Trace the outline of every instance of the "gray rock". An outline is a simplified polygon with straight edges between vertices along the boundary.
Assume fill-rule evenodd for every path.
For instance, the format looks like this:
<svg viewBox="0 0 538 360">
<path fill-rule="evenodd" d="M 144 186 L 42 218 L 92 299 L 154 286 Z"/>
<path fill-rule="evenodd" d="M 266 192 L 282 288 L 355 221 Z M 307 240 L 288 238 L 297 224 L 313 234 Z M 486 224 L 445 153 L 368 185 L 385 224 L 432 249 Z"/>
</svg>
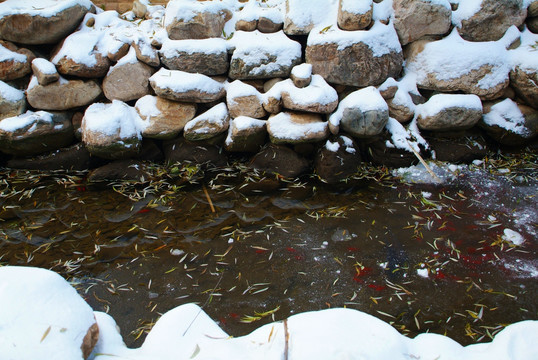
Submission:
<svg viewBox="0 0 538 360">
<path fill-rule="evenodd" d="M 0 40 L 0 52 L 2 55 L 0 58 L 0 81 L 9 81 L 21 78 L 31 73 L 31 63 L 35 56 L 30 50 L 18 47 L 8 42 Z"/>
<path fill-rule="evenodd" d="M 265 144 L 267 136 L 266 121 L 244 116 L 241 116 L 231 120 L 228 135 L 225 141 L 225 149 L 230 152 L 257 152 Z"/>
<path fill-rule="evenodd" d="M 225 39 L 204 39 L 202 40 L 168 40 L 164 42 L 162 47 L 159 52 L 163 65 L 172 70 L 179 70 L 191 73 L 198 73 L 210 76 L 215 75 L 221 75 L 227 73 L 229 65 Z"/>
<path fill-rule="evenodd" d="M 37 109 L 50 110 L 66 110 L 90 104 L 102 94 L 102 90 L 96 80 L 66 80 L 62 78 L 58 81 L 47 85 L 40 85 L 35 77 L 33 77 L 26 91 L 28 103 L 33 107 Z"/>
<path fill-rule="evenodd" d="M 360 30 L 367 28 L 370 24 L 372 20 L 373 6 L 372 0 L 339 0 L 338 12 L 338 16 L 337 21 L 340 29 L 349 31 Z M 357 5 L 359 2 L 361 7 L 369 8 L 365 11 L 353 11 L 353 5 Z"/>
<path fill-rule="evenodd" d="M 456 131 L 469 129 L 475 125 L 482 117 L 482 104 L 478 96 L 472 95 L 437 94 L 433 96 L 424 104 L 417 105 L 415 113 L 418 127 L 423 130 L 436 131 Z"/>
<path fill-rule="evenodd" d="M 298 144 L 316 142 L 327 139 L 329 135 L 328 123 L 322 119 L 320 115 L 311 113 L 283 112 L 276 115 L 271 115 L 267 122 L 267 129 L 271 142 L 275 144 Z"/>
<path fill-rule="evenodd" d="M 9 154 L 20 156 L 31 156 L 58 149 L 71 144 L 74 139 L 74 135 L 70 113 L 51 113 L 43 111 L 32 112 L 28 111 L 18 116 L 4 119 L 0 121 L 0 151 Z"/>
<path fill-rule="evenodd" d="M 225 96 L 225 88 L 223 84 L 202 74 L 193 74 L 176 70 L 169 70 L 162 68 L 150 78 L 150 83 L 156 94 L 159 96 L 170 100 L 182 102 L 208 103 L 217 101 Z"/>
<path fill-rule="evenodd" d="M 253 118 L 261 118 L 265 116 L 266 112 L 263 106 L 264 99 L 257 89 L 250 85 L 240 81 L 241 80 L 236 80 L 227 86 L 226 103 L 229 111 L 232 118 L 236 118 L 240 116 L 252 117 Z"/>
<path fill-rule="evenodd" d="M 402 46 L 415 41 L 426 35 L 441 35 L 445 34 L 449 31 L 451 24 L 451 10 L 450 5 L 447 0 L 445 7 L 442 3 L 425 0 L 393 0 L 394 18 L 394 25 Z"/>
</svg>

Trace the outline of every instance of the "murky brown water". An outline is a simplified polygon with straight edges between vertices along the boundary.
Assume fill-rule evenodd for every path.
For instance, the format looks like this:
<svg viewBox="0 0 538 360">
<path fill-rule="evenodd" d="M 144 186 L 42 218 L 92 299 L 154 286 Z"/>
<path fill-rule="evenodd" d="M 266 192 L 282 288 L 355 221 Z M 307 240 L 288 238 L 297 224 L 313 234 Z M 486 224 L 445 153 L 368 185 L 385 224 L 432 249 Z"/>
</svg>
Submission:
<svg viewBox="0 0 538 360">
<path fill-rule="evenodd" d="M 232 336 L 243 335 L 268 322 L 285 318 L 297 312 L 344 306 L 368 312 L 390 323 L 403 333 L 411 335 L 428 331 L 447 335 L 465 344 L 488 339 L 505 325 L 521 320 L 538 318 L 537 284 L 536 200 L 538 180 L 535 166 L 516 177 L 513 171 L 483 171 L 462 174 L 446 185 L 408 185 L 395 181 L 371 182 L 368 187 L 333 192 L 313 181 L 282 183 L 279 189 L 269 194 L 252 192 L 231 176 L 214 179 L 205 185 L 153 187 L 123 188 L 87 188 L 81 176 L 2 173 L 3 190 L 0 229 L 0 263 L 50 268 L 69 278 L 95 310 L 110 312 L 120 326 L 127 346 L 140 346 L 146 332 L 162 313 L 183 303 L 196 302 Z M 522 246 L 512 246 L 500 237 L 506 227 L 517 231 L 526 239 Z"/>
</svg>

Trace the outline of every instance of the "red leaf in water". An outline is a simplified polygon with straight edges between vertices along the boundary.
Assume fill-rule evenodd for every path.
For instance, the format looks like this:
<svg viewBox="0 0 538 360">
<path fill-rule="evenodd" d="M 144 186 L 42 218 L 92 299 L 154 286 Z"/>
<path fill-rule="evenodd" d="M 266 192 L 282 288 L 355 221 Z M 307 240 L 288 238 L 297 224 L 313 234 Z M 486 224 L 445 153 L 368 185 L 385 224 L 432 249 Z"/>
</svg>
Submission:
<svg viewBox="0 0 538 360">
<path fill-rule="evenodd" d="M 347 251 L 351 252 L 355 252 L 359 250 L 358 248 L 349 246 L 348 248 L 347 246 Z"/>
<path fill-rule="evenodd" d="M 262 254 L 268 251 L 269 250 L 259 249 L 255 249 L 255 253 L 258 254 Z"/>
<path fill-rule="evenodd" d="M 376 291 L 381 291 L 387 288 L 383 285 L 369 284 L 368 283 L 368 287 L 374 289 Z"/>
<path fill-rule="evenodd" d="M 139 210 L 137 213 L 141 214 L 146 213 L 150 211 L 150 209 L 146 208 L 142 208 L 144 209 Z"/>
<path fill-rule="evenodd" d="M 296 250 L 295 249 L 291 247 L 287 247 L 286 250 L 289 252 L 291 252 L 294 253 L 298 251 Z"/>
<path fill-rule="evenodd" d="M 78 186 L 77 185 L 76 190 L 80 192 L 85 192 L 87 190 L 85 186 Z"/>
<path fill-rule="evenodd" d="M 235 319 L 239 318 L 239 314 L 235 313 L 232 312 L 231 314 L 230 312 L 228 316 L 233 319 Z"/>
</svg>

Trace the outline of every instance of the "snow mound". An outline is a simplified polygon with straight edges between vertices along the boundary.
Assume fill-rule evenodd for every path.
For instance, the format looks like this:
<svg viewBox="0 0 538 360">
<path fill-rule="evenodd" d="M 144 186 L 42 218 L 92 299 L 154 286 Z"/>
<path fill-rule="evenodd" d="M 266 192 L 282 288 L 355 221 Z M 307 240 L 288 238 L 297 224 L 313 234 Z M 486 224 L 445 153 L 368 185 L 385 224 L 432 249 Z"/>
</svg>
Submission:
<svg viewBox="0 0 538 360">
<path fill-rule="evenodd" d="M 380 94 L 379 90 L 372 86 L 371 86 L 353 92 L 345 97 L 339 104 L 335 112 L 329 117 L 329 121 L 333 126 L 338 127 L 346 112 L 350 109 L 358 109 L 363 112 L 372 111 L 384 111 L 388 112 L 388 105 Z"/>
<path fill-rule="evenodd" d="M 21 100 L 25 98 L 25 96 L 24 91 L 19 90 L 11 86 L 0 80 L 0 98 L 10 102 L 16 102 Z"/>
<path fill-rule="evenodd" d="M 34 112 L 29 110 L 25 113 L 14 117 L 6 118 L 0 121 L 0 130 L 8 132 L 16 132 L 17 130 L 25 128 L 37 122 L 46 123 L 52 124 L 53 121 L 51 113 L 44 111 L 40 111 Z"/>
<path fill-rule="evenodd" d="M 113 100 L 110 104 L 101 103 L 95 103 L 88 107 L 84 115 L 83 122 L 83 130 L 110 136 L 118 135 L 120 139 L 137 138 L 141 139 L 140 133 L 144 123 L 139 117 L 137 112 L 134 108 L 119 100 Z"/>
<path fill-rule="evenodd" d="M 515 102 L 508 98 L 492 106 L 490 111 L 483 116 L 483 122 L 490 126 L 497 126 L 517 134 L 524 136 L 528 136 L 532 135 L 531 131 L 525 126 L 525 119 L 519 108 Z"/>
<path fill-rule="evenodd" d="M 154 82 L 156 86 L 162 89 L 169 89 L 174 92 L 179 93 L 185 93 L 191 91 L 197 91 L 212 94 L 217 94 L 221 92 L 223 88 L 223 84 L 209 77 L 202 74 L 185 72 L 177 70 L 169 70 L 162 68 L 149 78 L 150 82 Z"/>
<path fill-rule="evenodd" d="M 397 177 L 401 178 L 403 182 L 419 184 L 441 184 L 450 183 L 457 179 L 459 171 L 463 169 L 463 166 L 452 165 L 428 161 L 427 164 L 429 168 L 435 175 L 435 178 L 424 165 L 420 164 L 404 168 L 400 168 L 393 170 L 392 174 Z"/>
<path fill-rule="evenodd" d="M 449 108 L 464 108 L 482 112 L 482 102 L 478 96 L 470 94 L 435 94 L 427 102 L 416 106 L 416 115 L 424 117 L 433 116 Z"/>
</svg>

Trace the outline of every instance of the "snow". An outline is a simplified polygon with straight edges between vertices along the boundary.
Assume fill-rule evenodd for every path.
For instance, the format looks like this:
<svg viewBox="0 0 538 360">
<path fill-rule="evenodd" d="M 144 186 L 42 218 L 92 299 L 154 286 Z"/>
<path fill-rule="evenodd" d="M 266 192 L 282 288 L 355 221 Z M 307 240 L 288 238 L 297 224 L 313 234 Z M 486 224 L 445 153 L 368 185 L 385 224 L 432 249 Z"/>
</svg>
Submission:
<svg viewBox="0 0 538 360">
<path fill-rule="evenodd" d="M 4 62 L 11 61 L 15 62 L 24 63 L 28 60 L 26 56 L 10 50 L 5 47 L 0 42 L 0 62 Z M 2 5 L 1 3 L 0 6 Z"/>
<path fill-rule="evenodd" d="M 372 9 L 372 0 L 341 0 L 340 2 L 341 6 L 341 10 L 344 11 L 355 14 L 365 14 Z"/>
<path fill-rule="evenodd" d="M 528 30 L 528 28 L 524 28 L 526 29 L 520 34 L 521 43 L 519 47 L 515 49 L 508 51 L 511 59 L 512 67 L 513 69 L 517 66 L 524 70 L 527 70 L 533 72 L 538 72 L 538 56 L 536 56 L 536 44 L 538 41 L 538 34 L 535 34 Z"/>
<path fill-rule="evenodd" d="M 95 103 L 89 106 L 84 114 L 83 123 L 84 130 L 111 136 L 118 136 L 122 139 L 126 139 L 136 137 L 140 139 L 141 137 L 140 133 L 143 122 L 134 108 L 119 100 L 113 100 L 110 104 L 101 103 Z"/>
<path fill-rule="evenodd" d="M 345 147 L 346 145 L 346 152 L 353 154 L 356 152 L 356 149 L 354 148 L 353 141 L 349 138 L 345 136 L 341 136 L 339 137 L 343 140 Z"/>
<path fill-rule="evenodd" d="M 239 13 L 238 20 L 252 21 L 264 17 L 270 20 L 275 23 L 284 23 L 284 13 L 283 6 L 286 1 L 276 0 L 270 0 L 266 2 L 251 1 L 247 2 L 243 8 Z"/>
<path fill-rule="evenodd" d="M 338 95 L 335 89 L 330 86 L 321 75 L 313 75 L 309 85 L 303 88 L 296 87 L 291 79 L 284 80 L 274 85 L 269 92 L 273 95 L 278 91 L 282 94 L 287 93 L 291 102 L 298 105 L 307 106 L 317 104 L 327 105 L 338 101 Z"/>
<path fill-rule="evenodd" d="M 453 11 L 452 16 L 452 22 L 455 26 L 460 27 L 462 26 L 462 21 L 470 19 L 473 16 L 480 11 L 481 7 L 482 0 L 452 0 L 453 3 L 457 3 L 458 7 L 456 11 Z"/>
<path fill-rule="evenodd" d="M 96 322 L 92 310 L 70 285 L 60 276 L 54 272 L 37 268 L 6 266 L 0 268 L 0 347 L 3 360 L 23 360 L 46 359 L 55 360 L 82 359 L 82 353 L 80 347 L 88 329 Z"/>
<path fill-rule="evenodd" d="M 24 91 L 19 90 L 11 86 L 0 80 L 0 98 L 4 101 L 12 102 L 16 102 L 21 100 L 25 98 L 25 96 Z"/>
<path fill-rule="evenodd" d="M 275 33 L 262 33 L 257 30 L 252 32 L 239 31 L 235 32 L 234 36 L 227 42 L 229 50 L 233 50 L 232 62 L 236 59 L 241 59 L 246 66 L 259 65 L 250 71 L 250 75 L 259 75 L 279 70 L 284 66 L 290 66 L 301 59 L 301 45 L 297 42 L 292 40 L 285 35 L 283 31 L 279 31 Z M 277 57 L 274 61 L 268 62 L 270 56 Z"/>
<path fill-rule="evenodd" d="M 43 58 L 36 58 L 32 61 L 32 65 L 36 67 L 41 73 L 48 75 L 52 75 L 57 73 L 56 66 L 55 68 L 54 64 L 47 60 Z"/>
<path fill-rule="evenodd" d="M 418 95 L 420 95 L 416 85 L 416 76 L 412 73 L 408 73 L 398 82 L 394 81 L 398 89 L 395 94 L 391 101 L 395 105 L 403 106 L 413 112 L 415 112 L 416 106 L 414 103 L 410 94 L 412 93 Z M 393 82 L 389 79 L 381 86 L 393 86 Z"/>
<path fill-rule="evenodd" d="M 340 146 L 338 142 L 332 142 L 328 140 L 325 145 L 325 148 L 330 151 L 335 152 L 337 152 L 339 150 Z"/>
<path fill-rule="evenodd" d="M 25 113 L 14 117 L 6 118 L 0 121 L 0 130 L 8 132 L 16 132 L 17 130 L 25 128 L 37 122 L 47 122 L 52 124 L 52 114 L 44 111 L 39 111 L 35 112 L 31 111 L 28 111 Z"/>
<path fill-rule="evenodd" d="M 412 359 L 448 359 L 535 360 L 538 356 L 535 340 L 538 330 L 538 321 L 528 320 L 508 325 L 496 335 L 492 342 L 472 345 L 465 347 L 445 336 L 427 333 L 419 335 L 412 339 L 400 334 L 389 324 L 373 316 L 357 310 L 345 308 L 334 308 L 296 314 L 283 321 L 269 323 L 244 336 L 232 337 L 225 332 L 197 305 L 190 303 L 181 305 L 162 314 L 148 334 L 141 348 L 126 348 L 115 321 L 110 315 L 100 312 L 93 312 L 67 281 L 52 271 L 36 268 L 4 266 L 0 268 L 0 295 L 9 294 L 9 296 L 0 296 L 0 346 L 3 360 L 25 360 L 45 358 L 53 360 L 71 360 L 82 359 L 80 345 L 86 330 L 96 321 L 99 327 L 99 340 L 88 360 L 142 360 L 146 359 L 163 360 L 256 359 L 276 360 L 285 357 L 294 360 L 319 359 L 373 359 L 377 360 Z"/>
<path fill-rule="evenodd" d="M 344 115 L 345 109 L 354 108 L 359 109 L 364 112 L 377 110 L 380 111 L 388 111 L 388 105 L 380 94 L 379 90 L 372 86 L 370 86 L 353 92 L 344 98 L 339 104 L 337 109 L 329 118 L 329 122 L 334 126 L 338 126 Z"/>
<path fill-rule="evenodd" d="M 392 52 L 400 53 L 402 50 L 397 34 L 392 24 L 386 25 L 377 20 L 369 30 L 347 31 L 339 29 L 337 25 L 333 24 L 329 28 L 320 26 L 313 28 L 308 37 L 307 45 L 310 46 L 333 43 L 338 45 L 338 50 L 342 50 L 357 43 L 364 43 L 369 47 L 375 57 L 379 57 Z"/>
<path fill-rule="evenodd" d="M 166 39 L 163 43 L 161 50 L 158 52 L 166 57 L 173 57 L 178 56 L 181 51 L 188 54 L 202 53 L 207 54 L 220 54 L 228 52 L 225 39 L 215 38 L 210 38 L 208 39 L 184 40 L 174 40 Z"/>
<path fill-rule="evenodd" d="M 392 174 L 397 177 L 399 177 L 405 182 L 417 184 L 442 184 L 454 181 L 457 177 L 457 172 L 463 169 L 463 166 L 458 166 L 455 168 L 450 168 L 450 165 L 431 161 L 427 161 L 427 164 L 436 176 L 437 177 L 432 176 L 423 164 L 419 164 L 404 168 L 400 168 L 393 170 Z"/>
<path fill-rule="evenodd" d="M 128 53 L 118 60 L 118 62 L 113 66 L 109 69 L 109 74 L 114 68 L 123 66 L 127 64 L 135 64 L 139 62 L 137 58 L 135 49 L 131 46 Z"/>
<path fill-rule="evenodd" d="M 510 68 L 510 62 L 506 44 L 514 35 L 510 29 L 501 40 L 488 42 L 472 42 L 462 39 L 455 28 L 450 35 L 440 40 L 425 44 L 424 48 L 414 59 L 408 59 L 405 69 L 405 73 L 416 73 L 418 84 L 426 82 L 430 76 L 434 75 L 436 79 L 448 81 L 466 76 L 472 70 L 477 70 L 484 66 L 488 66 L 492 69 L 476 84 L 483 89 L 492 88 L 507 81 Z"/>
<path fill-rule="evenodd" d="M 416 120 L 414 120 L 409 124 L 407 129 L 400 123 L 396 119 L 389 117 L 386 127 L 391 136 L 391 140 L 387 142 L 386 147 L 393 147 L 404 150 L 409 152 L 413 152 L 413 150 L 419 153 L 421 152 L 419 145 L 422 145 L 427 148 L 429 147 L 425 139 L 420 134 L 416 124 Z"/>
<path fill-rule="evenodd" d="M 424 278 L 428 278 L 429 276 L 429 272 L 427 268 L 423 268 L 421 269 L 417 269 L 416 271 L 417 275 Z"/>
<path fill-rule="evenodd" d="M 258 90 L 253 86 L 243 82 L 239 80 L 236 80 L 226 85 L 226 98 L 228 103 L 235 104 L 236 102 L 234 99 L 242 97 L 252 96 L 256 96 L 258 98 L 262 101 L 262 96 Z"/>
<path fill-rule="evenodd" d="M 301 28 L 307 28 L 311 26 L 316 26 L 327 22 L 327 19 L 336 19 L 338 0 L 295 0 L 291 1 L 288 1 L 288 10 L 286 14 L 286 23 L 290 22 Z"/>
<path fill-rule="evenodd" d="M 393 0 L 384 0 L 378 3 L 374 2 L 373 5 L 372 21 L 389 21 L 394 14 L 393 7 Z"/>
<path fill-rule="evenodd" d="M 215 124 L 217 128 L 227 130 L 229 125 L 228 123 L 229 119 L 229 115 L 227 107 L 225 103 L 219 103 L 203 113 L 188 122 L 187 123 L 184 128 L 184 132 L 189 132 L 197 134 L 205 134 L 209 133 L 213 130 L 215 126 L 210 126 Z M 200 127 L 201 122 L 207 126 Z"/>
<path fill-rule="evenodd" d="M 503 232 L 502 239 L 509 242 L 513 244 L 513 245 L 520 246 L 524 243 L 524 239 L 521 234 L 513 230 L 506 228 Z"/>
<path fill-rule="evenodd" d="M 218 94 L 222 89 L 224 85 L 217 81 L 205 75 L 197 73 L 190 73 L 177 70 L 169 70 L 162 68 L 149 78 L 150 81 L 155 82 L 156 86 L 163 89 L 169 89 L 177 93 L 183 93 L 191 91 L 198 91 L 213 94 Z"/>
<path fill-rule="evenodd" d="M 224 143 L 229 146 L 233 144 L 234 140 L 233 139 L 233 131 L 239 132 L 243 132 L 245 131 L 263 128 L 266 126 L 266 121 L 253 118 L 245 116 L 239 116 L 236 118 L 231 120 L 229 129 L 227 137 Z"/>
<path fill-rule="evenodd" d="M 480 99 L 477 95 L 469 94 L 435 94 L 427 102 L 416 106 L 416 116 L 427 117 L 434 116 L 443 111 L 449 108 L 463 108 L 482 112 L 482 103 Z"/>
<path fill-rule="evenodd" d="M 297 78 L 304 79 L 310 78 L 312 75 L 312 65 L 307 63 L 303 63 L 292 68 L 291 75 L 292 75 Z"/>
<path fill-rule="evenodd" d="M 525 119 L 519 108 L 515 102 L 508 98 L 492 106 L 490 111 L 482 116 L 484 123 L 490 126 L 497 126 L 522 136 L 529 136 L 533 134 L 525 125 Z"/>
<path fill-rule="evenodd" d="M 392 87 L 398 87 L 398 81 L 391 77 L 388 78 L 388 79 L 384 81 L 381 85 L 378 86 L 378 90 L 381 91 L 385 91 Z"/>
<path fill-rule="evenodd" d="M 319 121 L 300 124 L 292 121 L 292 116 L 288 113 L 282 112 L 276 115 L 272 115 L 267 121 L 267 125 L 270 129 L 270 132 L 273 137 L 282 140 L 289 140 L 294 141 L 303 139 L 308 134 L 317 134 L 325 132 L 327 129 L 327 123 L 323 121 Z"/>
<path fill-rule="evenodd" d="M 51 17 L 55 16 L 60 12 L 66 9 L 79 5 L 89 10 L 93 5 L 90 0 L 40 0 L 37 2 L 34 0 L 7 0 L 0 4 L 0 17 L 18 14 L 27 14 L 32 16 Z"/>
<path fill-rule="evenodd" d="M 182 0 L 173 0 L 168 2 L 165 13 L 164 22 L 164 26 L 167 27 L 176 21 L 187 22 L 195 17 L 199 13 L 219 14 L 219 12 L 226 9 L 230 9 L 230 5 L 231 1 L 204 1 Z"/>
<path fill-rule="evenodd" d="M 135 107 L 140 115 L 140 116 L 144 118 L 148 121 L 152 117 L 158 116 L 162 113 L 157 107 L 157 97 L 150 95 L 146 95 L 136 101 Z"/>
</svg>

